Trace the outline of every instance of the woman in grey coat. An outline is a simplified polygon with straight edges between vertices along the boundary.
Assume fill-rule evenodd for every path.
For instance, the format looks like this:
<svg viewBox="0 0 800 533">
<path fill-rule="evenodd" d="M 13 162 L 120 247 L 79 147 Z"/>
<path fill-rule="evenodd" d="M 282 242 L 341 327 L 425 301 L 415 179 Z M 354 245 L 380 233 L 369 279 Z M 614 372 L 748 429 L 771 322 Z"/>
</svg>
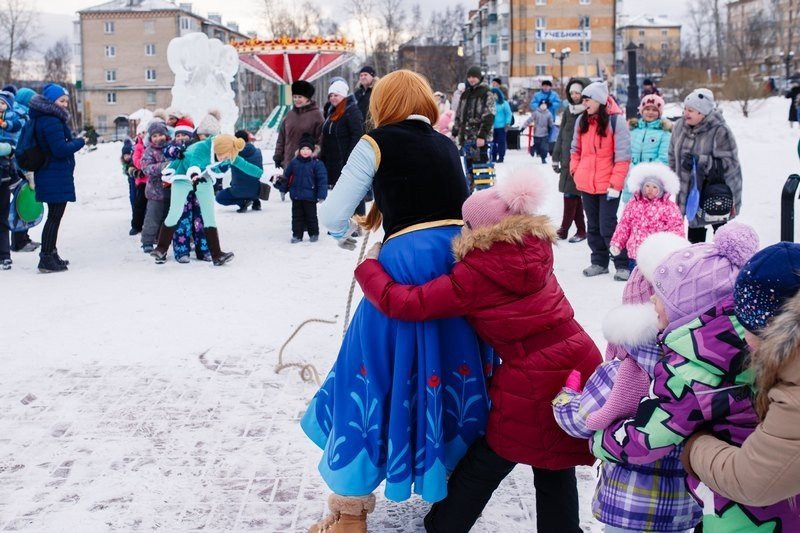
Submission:
<svg viewBox="0 0 800 533">
<path fill-rule="evenodd" d="M 576 234 L 568 240 L 572 243 L 580 242 L 586 239 L 586 227 L 580 193 L 577 189 L 570 171 L 571 144 L 576 122 L 585 109 L 582 103 L 581 91 L 591 82 L 585 78 L 572 78 L 567 85 L 566 103 L 569 104 L 563 109 L 558 136 L 552 156 L 553 170 L 559 174 L 559 191 L 563 193 L 564 205 L 562 221 L 557 233 L 559 239 L 566 239 L 574 221 L 577 230 Z"/>
<path fill-rule="evenodd" d="M 691 201 L 687 202 L 693 187 L 695 176 L 698 196 L 702 196 L 703 188 L 716 158 L 721 162 L 725 184 L 730 188 L 733 198 L 733 205 L 729 219 L 733 219 L 741 211 L 742 177 L 736 142 L 720 111 L 716 109 L 713 94 L 710 90 L 702 88 L 691 92 L 684 101 L 684 115 L 674 126 L 669 149 L 669 167 L 680 176 L 680 189 L 676 201 L 689 223 L 688 238 L 691 243 L 706 242 L 706 226 L 711 225 L 715 231 L 728 220 L 708 220 L 701 209 L 697 209 Z"/>
</svg>

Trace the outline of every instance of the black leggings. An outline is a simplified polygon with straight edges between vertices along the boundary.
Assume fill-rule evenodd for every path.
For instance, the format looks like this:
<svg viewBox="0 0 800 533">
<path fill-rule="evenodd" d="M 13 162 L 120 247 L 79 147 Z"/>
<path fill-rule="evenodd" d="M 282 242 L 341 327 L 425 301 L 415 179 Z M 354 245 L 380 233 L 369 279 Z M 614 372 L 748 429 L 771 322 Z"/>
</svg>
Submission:
<svg viewBox="0 0 800 533">
<path fill-rule="evenodd" d="M 48 203 L 48 212 L 47 217 L 42 234 L 42 254 L 50 254 L 55 250 L 56 246 L 59 228 L 66 207 L 66 203 Z"/>
<path fill-rule="evenodd" d="M 516 464 L 501 457 L 490 448 L 484 437 L 473 444 L 459 463 L 448 481 L 446 498 L 434 504 L 423 521 L 427 533 L 466 533 L 471 529 L 502 480 L 512 471 Z M 534 483 L 536 494 L 536 509 L 537 529 L 538 533 L 581 533 L 577 485 L 575 469 L 549 470 L 533 467 Z"/>
</svg>

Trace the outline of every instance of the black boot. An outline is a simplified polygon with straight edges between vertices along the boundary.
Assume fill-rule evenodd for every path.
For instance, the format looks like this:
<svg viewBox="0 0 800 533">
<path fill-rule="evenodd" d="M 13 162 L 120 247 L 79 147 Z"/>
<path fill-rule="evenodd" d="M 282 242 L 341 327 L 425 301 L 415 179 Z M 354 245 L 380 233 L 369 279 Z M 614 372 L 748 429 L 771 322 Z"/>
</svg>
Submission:
<svg viewBox="0 0 800 533">
<path fill-rule="evenodd" d="M 206 227 L 204 229 L 210 252 L 211 252 L 213 264 L 216 266 L 221 266 L 233 259 L 234 255 L 232 252 L 222 252 L 220 246 L 218 232 L 216 227 Z"/>
<path fill-rule="evenodd" d="M 167 255 L 176 227 L 176 226 L 167 227 L 169 226 L 162 225 L 160 229 L 156 248 L 150 253 L 155 259 L 156 264 L 162 264 L 166 262 Z"/>
<path fill-rule="evenodd" d="M 49 273 L 67 271 L 67 266 L 58 262 L 55 253 L 40 253 L 40 260 L 38 266 L 39 271 L 43 273 Z"/>
<path fill-rule="evenodd" d="M 239 209 L 237 209 L 236 213 L 245 213 L 250 205 L 252 201 L 248 200 L 241 204 L 240 205 Z"/>
<path fill-rule="evenodd" d="M 65 266 L 67 266 L 70 264 L 69 260 L 64 259 L 59 256 L 57 249 L 53 249 L 53 255 L 55 256 L 57 261 Z"/>
<path fill-rule="evenodd" d="M 252 205 L 252 210 L 255 211 L 260 211 L 261 209 L 261 200 L 259 199 L 254 199 Z"/>
</svg>

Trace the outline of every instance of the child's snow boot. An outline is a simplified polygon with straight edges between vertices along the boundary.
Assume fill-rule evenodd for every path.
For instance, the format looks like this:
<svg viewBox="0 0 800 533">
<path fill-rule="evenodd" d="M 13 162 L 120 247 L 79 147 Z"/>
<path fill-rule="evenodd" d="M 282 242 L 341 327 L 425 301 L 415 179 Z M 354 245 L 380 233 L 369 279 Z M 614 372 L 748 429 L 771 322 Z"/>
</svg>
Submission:
<svg viewBox="0 0 800 533">
<path fill-rule="evenodd" d="M 39 271 L 43 273 L 47 273 L 62 272 L 67 270 L 67 266 L 62 264 L 57 261 L 55 254 L 51 253 L 40 253 L 40 260 L 38 266 Z"/>
<path fill-rule="evenodd" d="M 12 260 L 10 259 L 3 259 L 0 263 L 0 270 L 10 270 L 12 267 Z"/>
<path fill-rule="evenodd" d="M 235 255 L 231 252 L 222 252 L 220 246 L 218 232 L 216 227 L 206 227 L 204 229 L 209 249 L 211 253 L 213 264 L 216 266 L 221 266 L 233 259 Z"/>
<path fill-rule="evenodd" d="M 346 497 L 331 493 L 328 500 L 328 504 L 331 514 L 321 521 L 315 524 L 309 529 L 309 533 L 367 533 L 367 514 L 373 512 L 375 507 L 375 498 L 373 494 L 361 497 Z"/>
<path fill-rule="evenodd" d="M 162 264 L 166 262 L 167 257 L 167 253 L 177 226 L 168 226 L 162 225 L 159 232 L 157 245 L 151 254 L 155 259 L 156 264 Z"/>
</svg>

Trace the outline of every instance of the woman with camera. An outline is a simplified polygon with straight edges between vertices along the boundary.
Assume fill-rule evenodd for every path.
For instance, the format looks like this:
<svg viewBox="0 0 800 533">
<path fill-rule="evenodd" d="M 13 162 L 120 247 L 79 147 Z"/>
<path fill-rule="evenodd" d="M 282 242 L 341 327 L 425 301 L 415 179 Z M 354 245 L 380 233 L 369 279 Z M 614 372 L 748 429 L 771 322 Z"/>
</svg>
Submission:
<svg viewBox="0 0 800 533">
<path fill-rule="evenodd" d="M 669 166 L 680 178 L 680 189 L 676 201 L 689 223 L 688 238 L 691 243 L 705 242 L 706 238 L 706 226 L 711 225 L 714 231 L 741 212 L 742 177 L 736 142 L 720 111 L 716 109 L 713 93 L 708 89 L 700 88 L 689 94 L 684 101 L 684 116 L 675 123 L 669 149 Z"/>
</svg>

